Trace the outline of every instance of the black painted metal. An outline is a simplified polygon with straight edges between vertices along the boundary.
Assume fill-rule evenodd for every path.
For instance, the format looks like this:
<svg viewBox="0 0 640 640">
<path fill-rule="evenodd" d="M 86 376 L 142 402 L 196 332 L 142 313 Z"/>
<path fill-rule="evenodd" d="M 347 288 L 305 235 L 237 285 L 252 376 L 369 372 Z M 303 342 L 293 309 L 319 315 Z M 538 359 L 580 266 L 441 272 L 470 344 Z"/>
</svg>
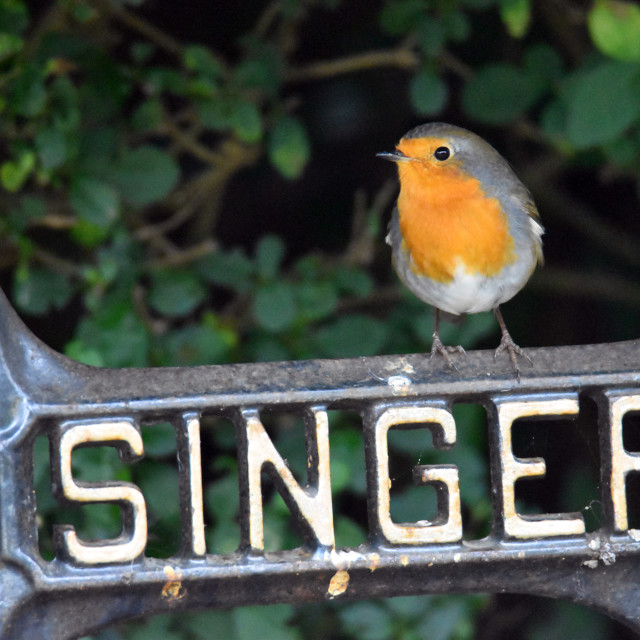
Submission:
<svg viewBox="0 0 640 640">
<path fill-rule="evenodd" d="M 640 382 L 640 343 L 634 342 L 615 344 L 529 350 L 536 368 L 525 370 L 519 384 L 506 357 L 495 362 L 490 352 L 469 352 L 457 373 L 424 355 L 181 368 L 106 370 L 82 366 L 48 349 L 27 330 L 0 292 L 0 634 L 2 638 L 73 638 L 128 617 L 197 608 L 328 599 L 327 587 L 340 562 L 340 552 L 301 549 L 270 554 L 193 557 L 186 552 L 168 560 L 145 558 L 125 566 L 77 566 L 61 560 L 43 561 L 38 551 L 34 496 L 32 486 L 34 437 L 61 421 L 73 418 L 120 416 L 177 419 L 186 412 L 206 410 L 231 415 L 242 409 L 275 407 L 298 412 L 313 406 L 354 409 L 365 412 L 380 405 L 419 400 L 489 402 L 492 396 L 546 394 L 575 391 L 592 395 L 611 388 L 637 392 Z M 425 547 L 384 548 L 376 538 L 349 553 L 349 588 L 344 598 L 365 598 L 424 593 L 477 592 L 519 592 L 570 599 L 600 609 L 640 631 L 640 544 L 626 536 L 614 536 L 606 523 L 598 534 L 616 560 L 590 569 L 582 563 L 600 556 L 589 544 L 590 536 L 542 541 L 505 541 L 497 534 L 480 541 Z M 411 387 L 401 398 L 389 380 L 390 371 L 411 365 Z M 181 575 L 181 598 L 170 598 L 162 590 L 168 578 L 163 568 L 168 564 Z M 183 481 L 180 496 L 186 505 L 188 489 Z M 371 570 L 372 553 L 378 554 L 375 571 Z"/>
</svg>

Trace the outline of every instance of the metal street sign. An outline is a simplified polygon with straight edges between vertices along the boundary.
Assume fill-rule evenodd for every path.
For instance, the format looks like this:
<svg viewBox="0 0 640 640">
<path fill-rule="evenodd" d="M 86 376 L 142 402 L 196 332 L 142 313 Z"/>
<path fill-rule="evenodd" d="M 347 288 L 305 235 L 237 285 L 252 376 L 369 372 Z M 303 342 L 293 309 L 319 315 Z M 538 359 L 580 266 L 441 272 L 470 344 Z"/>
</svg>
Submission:
<svg viewBox="0 0 640 640">
<path fill-rule="evenodd" d="M 26 328 L 0 292 L 0 634 L 2 638 L 74 638 L 130 617 L 199 608 L 227 608 L 239 605 L 366 598 L 415 594 L 466 592 L 516 592 L 564 598 L 599 609 L 640 631 L 640 531 L 629 528 L 626 481 L 629 474 L 640 471 L 640 454 L 624 449 L 623 436 L 624 417 L 640 411 L 640 346 L 637 342 L 529 350 L 535 364 L 518 383 L 507 360 L 495 362 L 489 352 L 468 353 L 458 374 L 425 355 L 157 369 L 96 369 L 70 361 L 39 342 Z M 486 408 L 493 510 L 491 535 L 480 540 L 463 540 L 458 467 L 452 464 L 415 466 L 414 482 L 437 490 L 436 518 L 401 524 L 392 519 L 387 435 L 391 429 L 421 427 L 431 430 L 435 448 L 454 448 L 459 437 L 451 405 L 461 401 L 480 404 Z M 581 513 L 519 514 L 514 495 L 517 480 L 545 474 L 544 459 L 515 457 L 512 445 L 512 425 L 517 419 L 576 418 L 583 398 L 595 400 L 598 416 L 602 522 L 598 531 L 587 533 Z M 159 420 L 169 421 L 176 429 L 182 540 L 180 552 L 168 559 L 147 557 L 147 505 L 142 488 L 127 482 L 84 483 L 74 478 L 71 458 L 78 447 L 113 447 L 132 465 L 145 454 L 140 425 Z M 226 416 L 235 423 L 242 545 L 234 554 L 218 555 L 206 546 L 199 430 L 203 414 Z M 369 542 L 355 548 L 335 548 L 329 450 L 331 408 L 360 412 L 366 465 Z M 43 559 L 39 548 L 34 476 L 34 442 L 39 435 L 50 441 L 51 491 L 61 506 L 111 502 L 122 510 L 123 531 L 113 539 L 86 540 L 69 524 L 54 529 L 55 560 Z M 261 476 L 268 471 L 305 536 L 302 548 L 265 553 Z M 264 429 L 263 414 L 273 409 L 304 417 L 308 482 L 300 484 Z"/>
</svg>

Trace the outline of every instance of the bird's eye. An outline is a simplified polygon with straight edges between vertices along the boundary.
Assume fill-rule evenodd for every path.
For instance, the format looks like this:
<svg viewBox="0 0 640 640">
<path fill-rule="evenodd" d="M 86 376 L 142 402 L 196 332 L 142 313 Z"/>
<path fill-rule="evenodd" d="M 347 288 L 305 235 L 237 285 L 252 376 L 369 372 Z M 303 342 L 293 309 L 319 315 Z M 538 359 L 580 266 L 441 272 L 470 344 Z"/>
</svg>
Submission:
<svg viewBox="0 0 640 640">
<path fill-rule="evenodd" d="M 445 161 L 450 157 L 451 153 L 449 148 L 445 146 L 440 146 L 435 150 L 434 155 L 435 158 L 440 161 Z"/>
</svg>

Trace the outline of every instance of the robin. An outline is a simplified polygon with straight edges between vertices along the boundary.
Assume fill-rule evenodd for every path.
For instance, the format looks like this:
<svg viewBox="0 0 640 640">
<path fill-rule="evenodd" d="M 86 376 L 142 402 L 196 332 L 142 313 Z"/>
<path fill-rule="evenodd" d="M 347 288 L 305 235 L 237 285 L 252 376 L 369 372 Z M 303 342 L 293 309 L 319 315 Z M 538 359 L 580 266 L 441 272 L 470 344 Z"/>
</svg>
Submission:
<svg viewBox="0 0 640 640">
<path fill-rule="evenodd" d="M 507 161 L 485 140 L 465 129 L 445 123 L 428 123 L 412 129 L 402 137 L 394 152 L 376 154 L 397 164 L 400 183 L 400 191 L 386 240 L 391 247 L 394 267 L 402 281 L 416 296 L 434 307 L 434 329 L 431 356 L 438 352 L 456 370 L 449 353 L 465 351 L 461 346 L 444 346 L 439 335 L 440 310 L 455 315 L 493 310 L 502 331 L 501 342 L 495 352 L 495 357 L 507 349 L 519 380 L 520 372 L 516 355 L 529 359 L 507 331 L 499 306 L 510 299 L 525 285 L 538 263 L 542 263 L 542 227 L 531 194 L 514 173 Z"/>
</svg>

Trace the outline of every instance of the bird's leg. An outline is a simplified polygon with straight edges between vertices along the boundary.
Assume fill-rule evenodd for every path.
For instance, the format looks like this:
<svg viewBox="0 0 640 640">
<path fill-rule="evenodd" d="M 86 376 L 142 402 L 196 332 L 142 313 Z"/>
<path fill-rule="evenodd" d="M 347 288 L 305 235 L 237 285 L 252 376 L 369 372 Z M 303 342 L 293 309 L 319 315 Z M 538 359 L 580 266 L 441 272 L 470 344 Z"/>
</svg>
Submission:
<svg viewBox="0 0 640 640">
<path fill-rule="evenodd" d="M 434 306 L 434 329 L 431 353 L 431 357 L 433 357 L 435 353 L 439 353 L 443 357 L 450 367 L 451 367 L 456 371 L 458 371 L 457 367 L 449 356 L 449 353 L 466 353 L 462 346 L 444 346 L 440 338 L 439 333 L 440 310 Z"/>
<path fill-rule="evenodd" d="M 498 358 L 496 357 L 505 350 L 507 350 L 515 370 L 518 381 L 520 381 L 520 370 L 518 366 L 516 356 L 520 356 L 527 359 L 531 366 L 533 366 L 533 362 L 525 352 L 514 342 L 507 329 L 499 307 L 494 308 L 494 313 L 498 321 L 502 334 L 501 341 L 494 354 L 494 358 Z"/>
</svg>

